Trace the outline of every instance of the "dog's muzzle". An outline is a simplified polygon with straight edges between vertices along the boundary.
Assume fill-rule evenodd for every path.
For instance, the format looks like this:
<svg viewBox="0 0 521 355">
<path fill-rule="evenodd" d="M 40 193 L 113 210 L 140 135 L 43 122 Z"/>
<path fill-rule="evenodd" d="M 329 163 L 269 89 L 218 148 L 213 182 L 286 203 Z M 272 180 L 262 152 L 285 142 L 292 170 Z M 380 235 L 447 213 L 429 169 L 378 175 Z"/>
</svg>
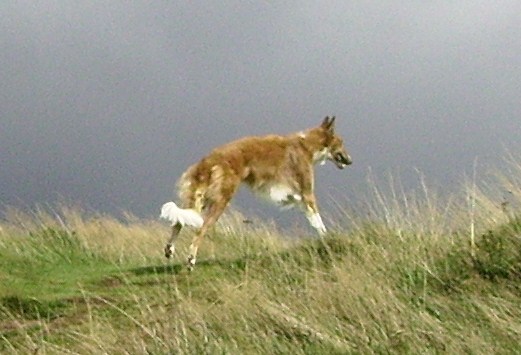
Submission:
<svg viewBox="0 0 521 355">
<path fill-rule="evenodd" d="M 336 166 L 340 169 L 344 169 L 347 165 L 351 165 L 352 164 L 352 160 L 350 156 L 339 152 L 333 155 L 333 159 L 332 159 Z"/>
</svg>

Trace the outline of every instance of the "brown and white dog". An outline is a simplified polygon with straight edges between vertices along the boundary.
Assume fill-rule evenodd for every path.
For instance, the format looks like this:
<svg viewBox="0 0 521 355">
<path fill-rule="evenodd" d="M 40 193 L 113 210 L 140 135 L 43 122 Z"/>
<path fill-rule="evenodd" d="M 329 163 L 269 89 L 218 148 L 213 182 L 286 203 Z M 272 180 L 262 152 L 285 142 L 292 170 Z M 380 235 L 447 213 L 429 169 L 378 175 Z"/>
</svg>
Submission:
<svg viewBox="0 0 521 355">
<path fill-rule="evenodd" d="M 187 169 L 178 181 L 178 186 L 181 209 L 173 202 L 167 202 L 162 206 L 161 217 L 173 223 L 171 236 L 165 248 L 165 255 L 168 259 L 174 253 L 174 243 L 184 224 L 199 229 L 193 238 L 188 259 L 188 265 L 190 269 L 194 267 L 198 249 L 207 231 L 220 217 L 241 183 L 246 183 L 255 193 L 265 196 L 282 207 L 301 206 L 310 224 L 321 236 L 327 232 L 319 213 L 314 192 L 314 173 L 313 166 L 317 163 L 323 164 L 330 159 L 340 170 L 353 162 L 344 147 L 342 138 L 334 132 L 335 117 L 327 116 L 319 127 L 284 136 L 270 135 L 261 137 L 251 136 L 240 139 L 216 148 L 200 161 Z"/>
</svg>

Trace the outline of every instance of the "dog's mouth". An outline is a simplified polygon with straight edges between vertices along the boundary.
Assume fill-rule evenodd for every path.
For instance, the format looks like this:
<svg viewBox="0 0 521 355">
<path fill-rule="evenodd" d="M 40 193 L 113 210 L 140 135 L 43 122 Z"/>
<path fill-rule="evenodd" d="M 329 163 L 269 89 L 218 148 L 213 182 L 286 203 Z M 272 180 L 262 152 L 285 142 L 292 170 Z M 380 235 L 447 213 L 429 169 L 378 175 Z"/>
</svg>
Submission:
<svg viewBox="0 0 521 355">
<path fill-rule="evenodd" d="M 339 169 L 343 169 L 348 165 L 352 164 L 352 160 L 351 157 L 340 152 L 336 152 L 338 153 L 334 153 L 332 157 L 332 160 Z"/>
</svg>

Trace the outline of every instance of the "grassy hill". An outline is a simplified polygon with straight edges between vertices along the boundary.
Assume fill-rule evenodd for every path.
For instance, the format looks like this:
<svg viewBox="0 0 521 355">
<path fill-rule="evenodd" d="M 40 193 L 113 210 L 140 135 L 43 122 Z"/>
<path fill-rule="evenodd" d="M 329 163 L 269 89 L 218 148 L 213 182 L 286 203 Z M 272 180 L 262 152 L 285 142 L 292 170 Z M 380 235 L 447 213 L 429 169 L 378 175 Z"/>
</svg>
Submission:
<svg viewBox="0 0 521 355">
<path fill-rule="evenodd" d="M 73 208 L 31 212 L 9 211 L 0 225 L 0 353 L 76 354 L 255 353 L 327 354 L 364 353 L 520 353 L 521 348 L 521 186 L 519 171 L 486 188 L 469 184 L 459 196 L 443 198 L 426 189 L 410 194 L 392 186 L 386 194 L 377 189 L 364 207 L 355 212 L 339 209 L 332 232 L 323 239 L 284 235 L 265 224 L 243 224 L 239 213 L 230 213 L 203 243 L 195 270 L 189 273 L 183 265 L 191 234 L 183 231 L 175 260 L 167 262 L 161 254 L 169 229 L 162 223 L 129 218 L 124 223 L 109 216 L 88 214 Z"/>
</svg>

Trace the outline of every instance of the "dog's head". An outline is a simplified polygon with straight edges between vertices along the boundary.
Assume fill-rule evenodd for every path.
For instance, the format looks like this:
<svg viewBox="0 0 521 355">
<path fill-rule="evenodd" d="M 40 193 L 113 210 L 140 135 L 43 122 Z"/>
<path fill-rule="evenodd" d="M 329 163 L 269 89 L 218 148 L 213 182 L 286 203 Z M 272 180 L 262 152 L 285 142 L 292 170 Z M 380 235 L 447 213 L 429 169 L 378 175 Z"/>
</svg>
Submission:
<svg viewBox="0 0 521 355">
<path fill-rule="evenodd" d="M 352 160 L 345 147 L 344 148 L 343 139 L 339 135 L 335 133 L 334 124 L 335 120 L 335 116 L 330 117 L 326 116 L 320 126 L 319 129 L 323 138 L 323 144 L 324 160 L 329 160 L 333 162 L 339 169 L 343 169 L 346 166 L 352 164 Z"/>
</svg>

